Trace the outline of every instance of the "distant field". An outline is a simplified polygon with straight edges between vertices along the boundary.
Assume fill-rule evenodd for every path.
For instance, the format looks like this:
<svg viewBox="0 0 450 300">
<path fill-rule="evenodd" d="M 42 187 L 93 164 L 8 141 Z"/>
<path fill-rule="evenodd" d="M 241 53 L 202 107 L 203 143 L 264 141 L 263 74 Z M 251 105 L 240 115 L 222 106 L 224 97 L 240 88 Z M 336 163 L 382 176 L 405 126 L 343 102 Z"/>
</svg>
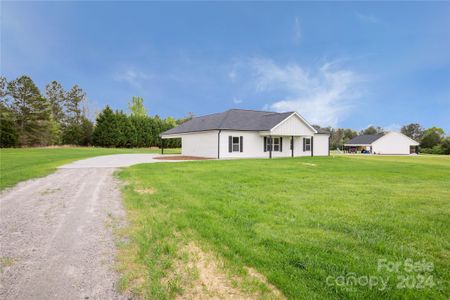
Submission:
<svg viewBox="0 0 450 300">
<path fill-rule="evenodd" d="M 159 153 L 159 150 L 153 149 L 126 149 L 106 148 L 80 147 L 68 148 L 63 147 L 59 148 L 24 148 L 0 149 L 0 190 L 12 186 L 21 181 L 37 177 L 45 176 L 54 171 L 57 167 L 73 161 L 94 156 L 125 153 Z M 180 149 L 165 149 L 165 153 L 178 153 Z"/>
<path fill-rule="evenodd" d="M 122 274 L 120 288 L 150 299 L 174 298 L 178 295 L 190 294 L 202 270 L 190 270 L 192 252 L 182 252 L 193 243 L 207 253 L 213 253 L 224 266 L 224 271 L 240 289 L 249 294 L 267 296 L 267 284 L 257 285 L 249 283 L 247 267 L 254 268 L 289 299 L 448 299 L 450 292 L 450 157 L 438 156 L 392 157 L 382 156 L 336 156 L 265 160 L 202 161 L 167 164 L 142 164 L 125 169 L 118 175 L 128 184 L 123 189 L 130 224 L 119 236 L 127 236 L 126 242 L 119 243 L 119 269 Z M 398 270 L 385 268 L 394 264 L 400 264 Z M 193 275 L 185 277 L 188 268 Z"/>
</svg>

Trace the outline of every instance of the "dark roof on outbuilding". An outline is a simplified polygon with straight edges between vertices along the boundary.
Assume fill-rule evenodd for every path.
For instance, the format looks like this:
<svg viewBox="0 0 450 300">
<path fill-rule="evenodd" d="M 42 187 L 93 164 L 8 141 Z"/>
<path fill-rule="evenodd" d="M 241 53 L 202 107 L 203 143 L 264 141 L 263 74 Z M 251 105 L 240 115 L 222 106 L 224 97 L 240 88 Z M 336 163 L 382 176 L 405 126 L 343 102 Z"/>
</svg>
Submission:
<svg viewBox="0 0 450 300">
<path fill-rule="evenodd" d="M 367 144 L 368 145 L 374 142 L 383 136 L 385 134 L 375 134 L 373 135 L 360 135 L 353 138 L 346 142 L 345 145 L 363 145 Z"/>
<path fill-rule="evenodd" d="M 257 131 L 263 131 L 271 129 L 289 116 L 295 112 L 289 112 L 281 113 L 262 111 L 235 109 L 231 109 L 224 112 L 197 117 L 196 117 L 171 129 L 164 132 L 160 135 L 169 135 L 193 132 L 213 130 L 234 130 Z"/>
<path fill-rule="evenodd" d="M 330 132 L 328 130 L 321 128 L 316 128 L 317 134 L 326 134 L 330 135 Z"/>
</svg>

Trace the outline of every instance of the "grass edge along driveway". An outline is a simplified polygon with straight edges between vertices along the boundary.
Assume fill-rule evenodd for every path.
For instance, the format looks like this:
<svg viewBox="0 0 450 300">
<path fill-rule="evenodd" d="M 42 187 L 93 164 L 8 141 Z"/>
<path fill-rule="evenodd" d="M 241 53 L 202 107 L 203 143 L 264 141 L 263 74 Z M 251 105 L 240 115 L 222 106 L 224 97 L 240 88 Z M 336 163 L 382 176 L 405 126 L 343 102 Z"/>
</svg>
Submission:
<svg viewBox="0 0 450 300">
<path fill-rule="evenodd" d="M 254 268 L 289 299 L 369 299 L 392 298 L 417 299 L 446 299 L 449 294 L 450 204 L 450 157 L 437 156 L 391 157 L 340 156 L 336 157 L 308 157 L 289 159 L 184 162 L 177 164 L 141 164 L 122 170 L 118 175 L 126 184 L 123 189 L 125 205 L 130 225 L 119 233 L 127 242 L 120 242 L 118 258 L 121 275 L 120 288 L 147 298 L 171 298 L 188 293 L 198 278 L 193 276 L 190 280 L 179 276 L 184 272 L 180 264 L 189 262 L 189 258 L 178 252 L 193 242 L 207 252 L 213 252 L 233 276 L 245 276 L 247 267 Z M 407 272 L 404 267 L 405 259 L 432 264 L 433 269 Z M 379 259 L 402 264 L 398 272 L 385 269 L 378 270 Z M 370 276 L 389 281 L 384 290 L 380 284 L 370 287 L 363 282 Z M 261 294 L 261 288 L 238 283 L 241 288 Z M 339 276 L 344 276 L 346 284 L 340 285 Z M 364 278 L 355 285 L 351 278 Z M 405 278 L 407 286 L 402 288 Z"/>
<path fill-rule="evenodd" d="M 158 149 L 138 148 L 133 149 L 115 148 L 79 147 L 57 147 L 55 148 L 8 148 L 0 149 L 0 190 L 13 186 L 19 182 L 33 178 L 45 176 L 55 171 L 57 167 L 78 160 L 102 155 L 136 153 L 159 153 Z M 166 149 L 165 153 L 178 153 L 180 149 Z"/>
</svg>

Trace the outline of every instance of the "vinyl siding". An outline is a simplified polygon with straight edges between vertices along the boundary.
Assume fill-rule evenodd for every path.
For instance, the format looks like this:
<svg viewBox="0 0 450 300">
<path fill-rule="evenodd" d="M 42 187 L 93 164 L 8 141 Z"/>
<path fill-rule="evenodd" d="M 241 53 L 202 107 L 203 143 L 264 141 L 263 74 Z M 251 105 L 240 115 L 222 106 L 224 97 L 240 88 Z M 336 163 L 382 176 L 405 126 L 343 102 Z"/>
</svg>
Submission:
<svg viewBox="0 0 450 300">
<path fill-rule="evenodd" d="M 292 115 L 273 129 L 271 131 L 272 135 L 284 135 L 288 136 L 297 135 L 312 135 L 315 133 L 296 115 Z"/>
<path fill-rule="evenodd" d="M 328 147 L 329 149 L 329 135 L 325 134 L 317 134 L 315 135 L 314 136 L 313 142 L 314 146 L 313 149 L 314 153 L 314 156 L 328 156 L 329 154 Z"/>
<path fill-rule="evenodd" d="M 182 135 L 182 155 L 191 156 L 208 157 L 213 158 L 217 158 L 218 144 L 217 140 L 218 132 L 217 130 L 213 131 L 209 131 Z"/>
<path fill-rule="evenodd" d="M 372 143 L 372 149 L 373 153 L 380 154 L 389 154 L 406 155 L 410 154 L 410 145 L 418 145 L 418 143 L 413 141 L 404 135 L 400 133 L 394 132 L 390 132 Z"/>
</svg>

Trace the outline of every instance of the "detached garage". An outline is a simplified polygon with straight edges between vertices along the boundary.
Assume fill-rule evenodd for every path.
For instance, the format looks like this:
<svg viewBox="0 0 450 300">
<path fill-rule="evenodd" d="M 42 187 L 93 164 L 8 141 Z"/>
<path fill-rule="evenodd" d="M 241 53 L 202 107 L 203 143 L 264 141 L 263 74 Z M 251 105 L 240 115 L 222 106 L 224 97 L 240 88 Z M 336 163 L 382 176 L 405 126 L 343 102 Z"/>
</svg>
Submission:
<svg viewBox="0 0 450 300">
<path fill-rule="evenodd" d="M 367 153 L 374 154 L 397 155 L 419 154 L 419 143 L 413 140 L 404 134 L 397 132 L 389 132 L 384 134 L 368 135 L 360 135 L 350 140 L 344 144 L 344 152 L 353 153 Z"/>
</svg>

